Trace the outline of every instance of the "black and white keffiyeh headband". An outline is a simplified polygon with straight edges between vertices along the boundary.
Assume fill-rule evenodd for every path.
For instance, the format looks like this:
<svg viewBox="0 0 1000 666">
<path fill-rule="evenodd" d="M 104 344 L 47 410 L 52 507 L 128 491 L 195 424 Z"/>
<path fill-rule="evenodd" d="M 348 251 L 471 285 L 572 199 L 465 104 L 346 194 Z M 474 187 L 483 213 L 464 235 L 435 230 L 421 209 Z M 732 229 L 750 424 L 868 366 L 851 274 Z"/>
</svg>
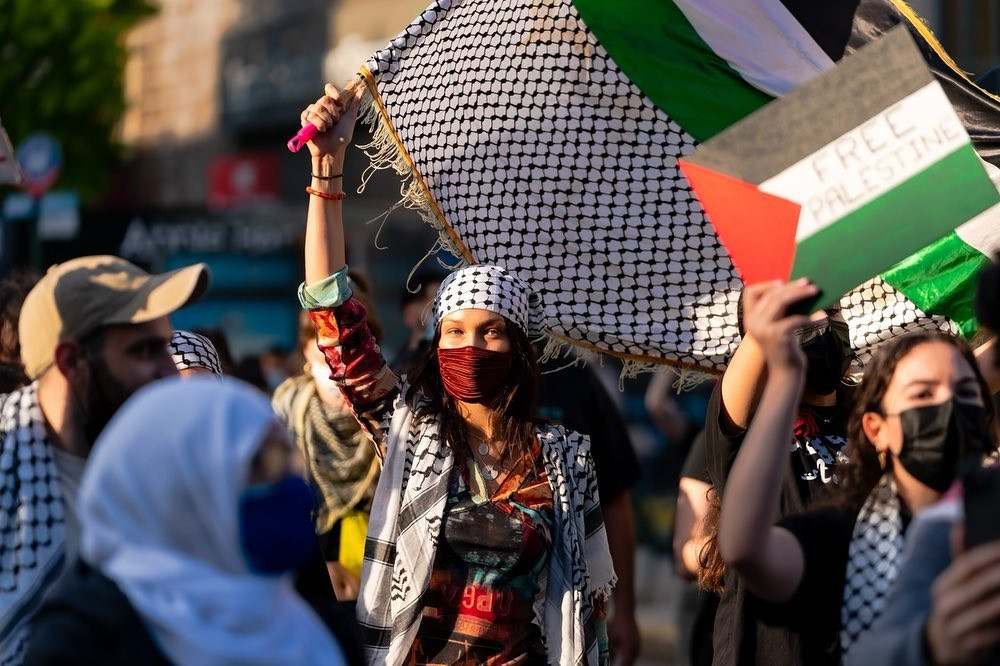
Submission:
<svg viewBox="0 0 1000 666">
<path fill-rule="evenodd" d="M 217 351 L 212 342 L 207 338 L 201 335 L 187 331 L 177 330 L 173 334 L 169 344 L 169 349 L 178 371 L 194 367 L 208 369 L 219 378 L 223 376 L 221 365 Z"/>
<path fill-rule="evenodd" d="M 481 309 L 501 315 L 521 328 L 529 338 L 539 337 L 542 332 L 543 315 L 540 296 L 534 293 L 526 282 L 500 266 L 492 265 L 472 265 L 451 273 L 442 283 L 435 298 L 433 312 L 433 322 L 436 328 L 445 316 L 462 309 Z"/>
</svg>

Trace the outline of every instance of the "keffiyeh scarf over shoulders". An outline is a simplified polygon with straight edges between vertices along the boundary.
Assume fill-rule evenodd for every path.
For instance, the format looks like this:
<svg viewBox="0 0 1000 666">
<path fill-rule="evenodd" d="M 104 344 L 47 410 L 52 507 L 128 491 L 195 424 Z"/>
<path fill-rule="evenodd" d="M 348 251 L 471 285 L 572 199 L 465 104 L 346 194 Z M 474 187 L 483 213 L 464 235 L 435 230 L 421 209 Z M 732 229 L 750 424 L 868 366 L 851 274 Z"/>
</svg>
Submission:
<svg viewBox="0 0 1000 666">
<path fill-rule="evenodd" d="M 368 663 L 398 666 L 406 662 L 418 629 L 423 607 L 422 600 L 432 572 L 448 491 L 448 479 L 455 460 L 440 434 L 437 418 L 417 418 L 400 397 L 396 404 L 389 429 L 387 452 L 369 526 L 358 611 Z M 556 527 L 550 561 L 541 583 L 541 593 L 535 604 L 535 621 L 542 630 L 549 663 L 563 666 L 600 663 L 593 598 L 607 598 L 615 582 L 587 437 L 555 426 L 537 426 L 536 431 L 553 494 Z"/>
<path fill-rule="evenodd" d="M 61 574 L 64 564 L 64 511 L 56 467 L 47 436 L 45 421 L 37 399 L 37 383 L 0 396 L 0 666 L 20 663 L 26 642 L 29 622 L 41 603 L 45 591 Z"/>
</svg>

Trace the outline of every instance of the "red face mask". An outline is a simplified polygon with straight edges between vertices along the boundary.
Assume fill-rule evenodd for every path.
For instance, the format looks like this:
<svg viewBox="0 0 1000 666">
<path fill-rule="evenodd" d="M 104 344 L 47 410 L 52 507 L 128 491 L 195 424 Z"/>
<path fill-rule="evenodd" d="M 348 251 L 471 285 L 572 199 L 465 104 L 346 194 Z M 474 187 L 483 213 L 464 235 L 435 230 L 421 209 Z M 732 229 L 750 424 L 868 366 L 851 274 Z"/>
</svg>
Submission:
<svg viewBox="0 0 1000 666">
<path fill-rule="evenodd" d="M 437 350 L 439 369 L 446 392 L 457 400 L 469 403 L 482 403 L 491 401 L 501 390 L 510 371 L 512 356 L 510 352 L 498 352 L 470 346 L 459 348 Z"/>
</svg>

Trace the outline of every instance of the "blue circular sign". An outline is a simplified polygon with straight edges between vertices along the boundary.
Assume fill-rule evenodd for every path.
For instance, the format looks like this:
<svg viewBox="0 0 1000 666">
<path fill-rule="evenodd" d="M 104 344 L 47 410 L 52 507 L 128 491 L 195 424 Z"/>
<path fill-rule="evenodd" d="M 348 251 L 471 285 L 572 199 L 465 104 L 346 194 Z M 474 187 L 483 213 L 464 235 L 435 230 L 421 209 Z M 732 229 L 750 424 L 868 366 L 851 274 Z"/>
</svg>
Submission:
<svg viewBox="0 0 1000 666">
<path fill-rule="evenodd" d="M 48 133 L 38 132 L 31 134 L 22 141 L 17 150 L 16 157 L 21 169 L 25 187 L 30 190 L 45 190 L 55 182 L 62 164 L 62 155 L 60 146 L 57 140 Z"/>
</svg>

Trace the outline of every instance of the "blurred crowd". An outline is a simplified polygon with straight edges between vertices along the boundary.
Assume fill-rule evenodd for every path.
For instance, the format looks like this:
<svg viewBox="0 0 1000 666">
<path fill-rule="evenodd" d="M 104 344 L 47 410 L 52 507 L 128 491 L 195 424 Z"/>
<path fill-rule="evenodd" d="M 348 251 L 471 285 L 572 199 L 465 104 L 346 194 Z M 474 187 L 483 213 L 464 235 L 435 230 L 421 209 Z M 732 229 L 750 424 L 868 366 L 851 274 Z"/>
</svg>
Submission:
<svg viewBox="0 0 1000 666">
<path fill-rule="evenodd" d="M 342 210 L 343 151 L 350 143 L 359 99 L 355 91 L 330 89 L 302 114 L 320 130 L 312 143 L 303 281 L 298 346 L 234 364 L 221 330 L 175 331 L 169 315 L 204 296 L 211 274 L 203 264 L 155 275 L 114 256 L 88 256 L 0 281 L 0 664 L 524 664 L 635 663 L 641 651 L 637 604 L 636 529 L 631 493 L 644 476 L 623 417 L 598 375 L 570 353 L 545 353 L 530 286 L 500 266 L 417 272 L 397 303 L 407 328 L 403 347 L 387 354 L 368 277 L 346 266 Z M 692 582 L 684 591 L 677 661 L 694 664 L 1000 664 L 1000 497 L 994 400 L 1000 373 L 990 333 L 974 347 L 948 331 L 929 330 L 894 337 L 862 364 L 851 349 L 849 328 L 837 308 L 797 315 L 795 305 L 816 295 L 814 286 L 804 281 L 749 285 L 740 299 L 741 342 L 723 376 L 700 387 L 705 418 L 679 407 L 673 373 L 657 374 L 645 394 L 649 416 L 663 432 L 679 469 L 672 555 L 677 573 Z M 1000 330 L 1000 263 L 985 266 L 974 306 L 985 332 Z"/>
</svg>

